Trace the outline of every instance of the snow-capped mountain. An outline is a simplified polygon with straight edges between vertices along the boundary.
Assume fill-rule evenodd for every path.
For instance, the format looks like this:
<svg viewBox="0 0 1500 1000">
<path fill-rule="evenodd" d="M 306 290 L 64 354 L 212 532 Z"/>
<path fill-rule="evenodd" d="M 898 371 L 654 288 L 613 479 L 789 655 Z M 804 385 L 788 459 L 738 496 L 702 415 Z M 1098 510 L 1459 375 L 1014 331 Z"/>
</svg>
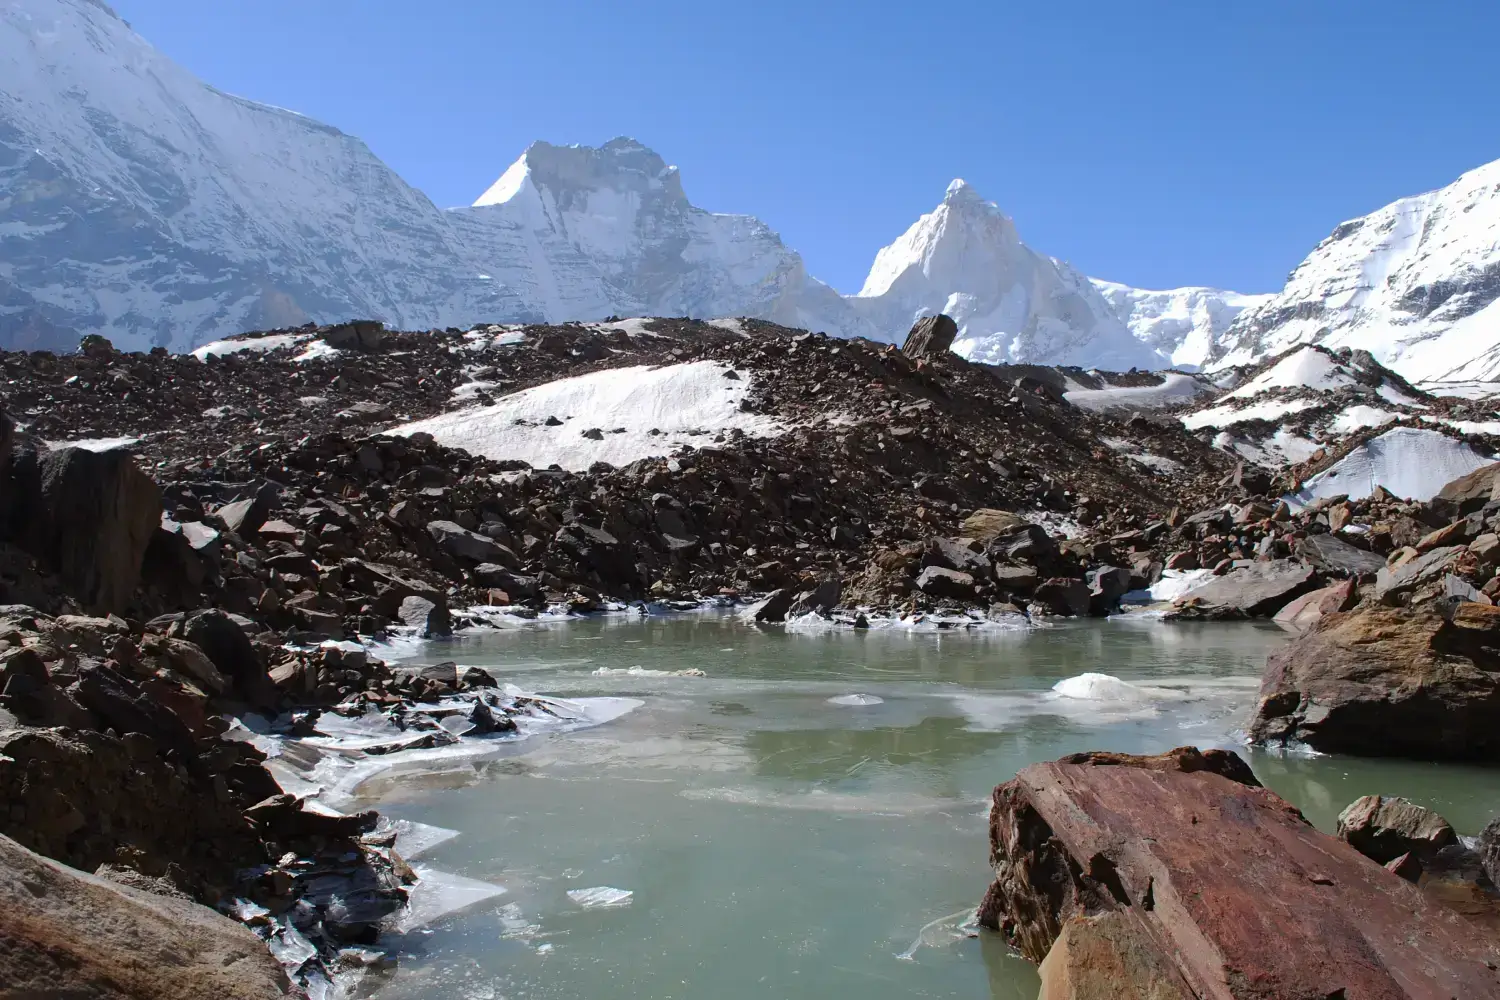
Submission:
<svg viewBox="0 0 1500 1000">
<path fill-rule="evenodd" d="M 954 180 L 939 207 L 921 217 L 897 240 L 879 251 L 862 290 L 850 300 L 857 311 L 887 335 L 907 329 L 917 317 L 945 312 L 960 326 L 954 349 L 976 361 L 1093 366 L 1116 370 L 1165 367 L 1164 357 L 1134 337 L 1089 279 L 1065 263 L 1033 251 L 1021 242 L 1014 223 L 963 180 Z"/>
<path fill-rule="evenodd" d="M 598 148 L 535 143 L 470 207 L 449 213 L 473 259 L 491 279 L 512 288 L 536 315 L 552 322 L 646 315 L 711 317 L 749 316 L 850 335 L 875 331 L 863 328 L 836 291 L 809 276 L 800 256 L 786 247 L 776 233 L 754 217 L 711 213 L 690 204 L 676 167 L 668 166 L 658 154 L 630 138 L 616 138 Z"/>
<path fill-rule="evenodd" d="M 502 288 L 479 279 L 446 216 L 375 157 L 361 141 L 306 117 L 220 93 L 159 54 L 98 0 L 7 0 L 0 4 L 0 276 L 0 344 L 74 347 L 81 332 L 101 332 L 125 347 L 141 349 L 160 344 L 179 351 L 221 334 L 321 318 L 369 315 L 406 327 L 443 326 L 472 316 L 514 313 L 520 304 Z"/>
<path fill-rule="evenodd" d="M 1296 268 L 1282 292 L 1239 316 L 1210 360 L 1216 366 L 1244 363 L 1274 354 L 1300 342 L 1368 350 L 1384 364 L 1413 381 L 1500 380 L 1500 172 L 1500 160 L 1466 173 L 1446 188 L 1400 200 L 1364 217 L 1341 224 Z"/>
<path fill-rule="evenodd" d="M 1162 290 L 1147 290 L 1094 278 L 1093 283 L 1133 335 L 1152 349 L 1165 356 L 1178 368 L 1202 368 L 1220 340 L 1240 313 L 1271 298 L 1270 294 L 1252 295 L 1205 287 L 1190 287 Z"/>
</svg>

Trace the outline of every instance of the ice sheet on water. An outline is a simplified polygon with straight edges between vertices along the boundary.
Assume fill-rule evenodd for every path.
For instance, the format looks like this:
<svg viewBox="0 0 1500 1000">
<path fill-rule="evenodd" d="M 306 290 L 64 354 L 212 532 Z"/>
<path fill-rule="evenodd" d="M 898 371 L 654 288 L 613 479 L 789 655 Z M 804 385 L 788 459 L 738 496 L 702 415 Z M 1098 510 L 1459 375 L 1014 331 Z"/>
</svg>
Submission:
<svg viewBox="0 0 1500 1000">
<path fill-rule="evenodd" d="M 601 677 L 619 676 L 634 677 L 690 677 L 699 678 L 708 676 L 703 670 L 696 668 L 690 668 L 675 670 L 659 670 L 636 665 L 628 667 L 599 667 L 592 671 L 592 676 Z"/>
<path fill-rule="evenodd" d="M 897 960 L 914 961 L 916 953 L 923 947 L 944 947 L 957 941 L 978 937 L 977 910 L 967 909 L 934 920 L 923 926 L 907 950 L 896 955 Z"/>
<path fill-rule="evenodd" d="M 393 830 L 396 836 L 395 848 L 405 860 L 410 861 L 415 859 L 430 850 L 459 836 L 459 831 L 447 828 L 426 824 L 403 818 L 391 820 L 383 816 L 379 830 Z"/>
<path fill-rule="evenodd" d="M 418 929 L 442 918 L 472 907 L 503 894 L 507 891 L 503 886 L 421 866 L 414 866 L 419 880 L 410 888 L 407 907 L 395 918 L 395 929 L 403 933 Z"/>
<path fill-rule="evenodd" d="M 587 908 L 619 907 L 629 904 L 633 896 L 633 891 L 604 886 L 580 889 L 568 890 L 567 895 L 577 905 Z"/>
</svg>

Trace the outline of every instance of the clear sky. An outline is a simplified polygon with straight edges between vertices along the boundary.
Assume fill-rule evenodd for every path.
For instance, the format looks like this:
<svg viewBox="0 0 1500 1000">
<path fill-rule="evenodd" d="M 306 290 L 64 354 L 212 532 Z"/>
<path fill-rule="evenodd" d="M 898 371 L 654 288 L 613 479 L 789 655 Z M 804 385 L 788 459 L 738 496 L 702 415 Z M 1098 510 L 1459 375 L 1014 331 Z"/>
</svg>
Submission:
<svg viewBox="0 0 1500 1000">
<path fill-rule="evenodd" d="M 812 272 L 846 293 L 858 289 L 876 251 L 940 201 L 948 181 L 961 175 L 1014 218 L 1024 241 L 1100 277 L 1147 287 L 1201 284 L 1268 292 L 1340 221 L 1449 181 L 1500 154 L 1500 3 L 1489 0 L 1027 0 L 907 0 L 631 0 L 627 2 L 456 0 L 110 0 L 157 47 L 220 89 L 308 114 L 363 138 L 387 163 L 441 206 L 470 203 L 535 139 L 596 145 L 616 135 L 634 136 L 680 167 L 686 192 L 701 208 L 758 215 L 804 255 Z"/>
</svg>

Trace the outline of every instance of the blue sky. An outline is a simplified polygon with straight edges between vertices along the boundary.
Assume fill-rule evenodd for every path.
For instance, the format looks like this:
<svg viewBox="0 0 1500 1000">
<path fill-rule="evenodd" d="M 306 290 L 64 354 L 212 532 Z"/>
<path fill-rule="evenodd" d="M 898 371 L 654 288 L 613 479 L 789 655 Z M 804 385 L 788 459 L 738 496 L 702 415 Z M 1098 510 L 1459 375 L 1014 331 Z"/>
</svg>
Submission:
<svg viewBox="0 0 1500 1000">
<path fill-rule="evenodd" d="M 1238 3 L 1150 0 L 887 2 L 880 0 L 635 0 L 631 3 L 341 0 L 111 0 L 118 11 L 157 47 L 220 89 L 311 115 L 361 137 L 392 167 L 441 206 L 475 199 L 533 139 L 588 145 L 631 134 L 680 167 L 688 196 L 705 209 L 759 215 L 804 255 L 812 272 L 845 292 L 857 290 L 876 251 L 939 201 L 949 180 L 960 175 L 1013 216 L 1025 242 L 1097 276 L 1147 287 L 1205 284 L 1247 291 L 1278 290 L 1286 275 L 1338 222 L 1449 181 L 1500 154 L 1499 3 L 1444 0 L 1256 0 Z"/>
</svg>

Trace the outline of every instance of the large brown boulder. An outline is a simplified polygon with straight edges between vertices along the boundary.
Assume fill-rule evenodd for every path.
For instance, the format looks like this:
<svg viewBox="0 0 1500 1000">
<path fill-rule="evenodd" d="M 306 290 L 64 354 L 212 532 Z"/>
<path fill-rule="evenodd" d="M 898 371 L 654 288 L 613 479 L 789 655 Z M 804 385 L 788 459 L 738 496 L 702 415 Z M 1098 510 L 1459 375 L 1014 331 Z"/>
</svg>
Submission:
<svg viewBox="0 0 1500 1000">
<path fill-rule="evenodd" d="M 56 566 L 71 593 L 88 609 L 100 612 L 125 610 L 139 581 L 144 554 L 161 521 L 162 505 L 160 490 L 128 453 L 120 450 L 96 452 L 74 447 L 50 453 L 41 462 L 42 537 L 37 539 L 44 557 Z"/>
<path fill-rule="evenodd" d="M 1261 786 L 1235 753 L 1185 747 L 1154 757 L 1088 752 L 1027 768 L 995 790 L 990 825 L 995 880 L 980 907 L 980 924 L 1003 932 L 1026 957 L 1043 963 L 1043 997 L 1079 999 L 1123 996 L 1228 1000 L 1359 998 L 1363 1000 L 1441 1000 L 1500 996 L 1500 943 L 1344 843 L 1317 831 L 1294 807 Z"/>
<path fill-rule="evenodd" d="M 227 917 L 185 899 L 149 893 L 81 872 L 39 855 L 0 834 L 0 1000 L 54 997 L 82 1000 L 265 1000 L 287 996 L 288 983 L 281 967 L 255 933 Z"/>
<path fill-rule="evenodd" d="M 1319 751 L 1436 760 L 1500 760 L 1500 608 L 1464 602 L 1448 618 L 1434 610 L 1369 607 L 1325 615 L 1307 632 L 1283 647 L 1269 658 L 1250 732 L 1253 741 L 1270 744 L 1303 743 Z"/>
</svg>

